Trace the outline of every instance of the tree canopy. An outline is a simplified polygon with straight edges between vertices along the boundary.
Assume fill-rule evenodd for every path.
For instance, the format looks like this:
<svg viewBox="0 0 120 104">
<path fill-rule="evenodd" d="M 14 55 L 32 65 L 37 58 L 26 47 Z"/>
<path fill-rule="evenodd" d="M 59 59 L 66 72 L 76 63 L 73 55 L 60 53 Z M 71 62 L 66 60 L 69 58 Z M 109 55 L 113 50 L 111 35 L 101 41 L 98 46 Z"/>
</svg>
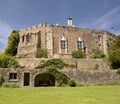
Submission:
<svg viewBox="0 0 120 104">
<path fill-rule="evenodd" d="M 19 32 L 15 30 L 14 29 L 8 38 L 8 43 L 4 51 L 5 53 L 6 54 L 11 56 L 15 56 L 17 53 L 17 49 L 19 41 Z"/>
<path fill-rule="evenodd" d="M 14 68 L 18 67 L 21 67 L 18 62 L 17 62 L 13 56 L 15 56 L 17 54 L 17 50 L 19 41 L 19 32 L 15 30 L 14 29 L 8 38 L 8 43 L 6 47 L 2 53 L 0 53 L 0 66 L 1 68 L 5 68 L 16 67 Z"/>
<path fill-rule="evenodd" d="M 120 68 L 120 36 L 117 36 L 115 40 L 115 42 L 114 40 L 108 51 L 109 55 L 109 57 L 111 64 L 112 68 L 114 68 L 115 69 Z"/>
</svg>

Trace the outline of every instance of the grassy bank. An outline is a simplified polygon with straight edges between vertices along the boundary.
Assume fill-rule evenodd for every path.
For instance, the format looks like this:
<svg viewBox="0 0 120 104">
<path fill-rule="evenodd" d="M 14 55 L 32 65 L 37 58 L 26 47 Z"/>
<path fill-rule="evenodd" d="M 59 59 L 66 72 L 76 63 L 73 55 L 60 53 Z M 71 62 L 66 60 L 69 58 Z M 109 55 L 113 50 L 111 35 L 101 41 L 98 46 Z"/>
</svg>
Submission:
<svg viewBox="0 0 120 104">
<path fill-rule="evenodd" d="M 120 85 L 116 85 L 112 86 L 95 86 L 77 87 L 73 88 L 69 87 L 47 87 L 41 88 L 43 87 L 33 88 L 0 88 L 0 104 L 119 104 L 120 102 Z"/>
</svg>

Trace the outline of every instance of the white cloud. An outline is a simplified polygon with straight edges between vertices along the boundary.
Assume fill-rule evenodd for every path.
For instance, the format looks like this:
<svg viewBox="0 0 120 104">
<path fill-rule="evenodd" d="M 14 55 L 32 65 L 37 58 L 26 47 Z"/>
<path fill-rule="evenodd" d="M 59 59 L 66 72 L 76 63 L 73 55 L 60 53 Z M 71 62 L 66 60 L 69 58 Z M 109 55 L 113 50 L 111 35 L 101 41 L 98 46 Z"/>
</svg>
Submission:
<svg viewBox="0 0 120 104">
<path fill-rule="evenodd" d="M 117 7 L 111 10 L 105 14 L 103 15 L 95 21 L 92 25 L 94 27 L 103 29 L 107 29 L 115 26 L 114 25 L 114 24 L 118 24 L 120 20 L 120 15 L 118 15 L 120 10 L 120 6 L 118 7 Z"/>
<path fill-rule="evenodd" d="M 0 20 L 0 50 L 4 50 L 3 49 L 7 43 L 8 37 L 8 36 L 12 30 L 11 26 L 8 24 Z"/>
</svg>

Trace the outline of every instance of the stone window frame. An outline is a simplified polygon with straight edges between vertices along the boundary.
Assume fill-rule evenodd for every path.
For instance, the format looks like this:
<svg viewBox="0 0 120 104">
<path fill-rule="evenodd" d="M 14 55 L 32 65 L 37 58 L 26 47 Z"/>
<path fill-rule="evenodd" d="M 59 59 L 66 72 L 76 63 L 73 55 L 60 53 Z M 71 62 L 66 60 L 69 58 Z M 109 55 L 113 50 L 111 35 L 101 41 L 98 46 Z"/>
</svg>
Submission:
<svg viewBox="0 0 120 104">
<path fill-rule="evenodd" d="M 18 81 L 18 73 L 16 72 L 9 72 L 9 76 L 7 77 L 9 77 L 9 81 Z"/>
<path fill-rule="evenodd" d="M 83 42 L 80 37 L 77 39 L 77 47 L 78 51 L 79 49 L 83 49 Z"/>
<path fill-rule="evenodd" d="M 61 40 L 61 49 L 66 49 L 66 41 L 65 40 Z"/>
</svg>

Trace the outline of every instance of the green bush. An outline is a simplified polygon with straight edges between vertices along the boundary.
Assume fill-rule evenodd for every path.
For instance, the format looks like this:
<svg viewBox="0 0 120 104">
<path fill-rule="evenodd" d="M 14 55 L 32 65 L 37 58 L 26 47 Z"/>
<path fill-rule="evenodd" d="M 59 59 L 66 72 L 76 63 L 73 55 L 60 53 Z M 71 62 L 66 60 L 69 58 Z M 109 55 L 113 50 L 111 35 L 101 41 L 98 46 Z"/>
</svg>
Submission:
<svg viewBox="0 0 120 104">
<path fill-rule="evenodd" d="M 4 81 L 3 77 L 0 75 L 0 85 L 1 87 Z"/>
<path fill-rule="evenodd" d="M 75 58 L 85 58 L 86 55 L 85 54 L 82 50 L 76 50 L 78 51 L 73 51 L 72 53 L 72 57 Z"/>
<path fill-rule="evenodd" d="M 57 86 L 65 86 L 69 84 L 69 80 L 70 78 L 61 72 L 60 72 L 54 68 L 50 67 L 52 68 L 49 68 L 47 69 L 47 73 L 49 73 L 53 75 L 57 81 Z"/>
<path fill-rule="evenodd" d="M 96 63 L 93 69 L 96 70 L 100 69 L 99 68 L 99 65 L 97 64 Z"/>
<path fill-rule="evenodd" d="M 10 67 L 15 68 L 21 67 L 17 61 L 16 61 L 14 57 L 13 57 L 9 60 L 8 65 L 9 66 L 7 67 L 12 68 Z"/>
<path fill-rule="evenodd" d="M 117 71 L 117 74 L 120 74 L 120 67 Z"/>
<path fill-rule="evenodd" d="M 19 88 L 20 86 L 18 84 L 14 83 L 3 83 L 2 87 L 9 88 Z"/>
<path fill-rule="evenodd" d="M 0 68 L 8 68 L 9 61 L 11 58 L 12 57 L 3 53 L 1 53 L 0 56 Z"/>
<path fill-rule="evenodd" d="M 48 53 L 47 49 L 40 49 L 39 47 L 36 51 L 36 53 L 35 57 L 38 58 L 47 58 L 48 57 Z"/>
<path fill-rule="evenodd" d="M 93 53 L 91 57 L 92 58 L 96 59 L 99 58 L 105 58 L 106 57 L 104 53 L 102 53 L 104 52 L 98 49 L 99 48 L 95 48 L 93 49 Z"/>
<path fill-rule="evenodd" d="M 40 63 L 36 68 L 35 66 L 36 69 L 48 67 L 50 66 L 61 69 L 64 67 L 72 67 L 72 68 L 76 66 L 71 64 L 70 65 L 65 63 L 60 59 L 49 59 L 51 60 L 47 60 L 46 62 Z"/>
<path fill-rule="evenodd" d="M 70 79 L 69 82 L 70 87 L 76 87 L 77 85 L 74 79 Z"/>
</svg>

